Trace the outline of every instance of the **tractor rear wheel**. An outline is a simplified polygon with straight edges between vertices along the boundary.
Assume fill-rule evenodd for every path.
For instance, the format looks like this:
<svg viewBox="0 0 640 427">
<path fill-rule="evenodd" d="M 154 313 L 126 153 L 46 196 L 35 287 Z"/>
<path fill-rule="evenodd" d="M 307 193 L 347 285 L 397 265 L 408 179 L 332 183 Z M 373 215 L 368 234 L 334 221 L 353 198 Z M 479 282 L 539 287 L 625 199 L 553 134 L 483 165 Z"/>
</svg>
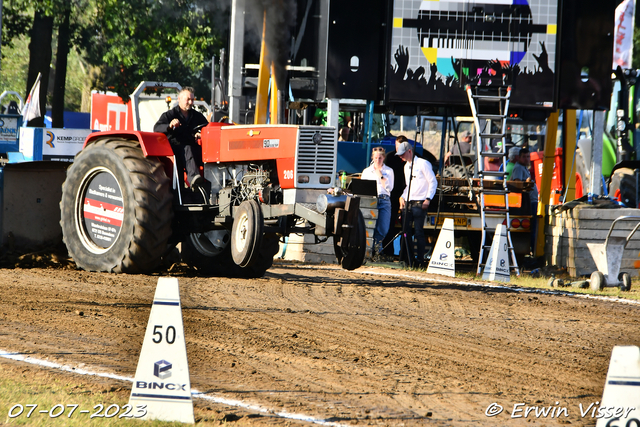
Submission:
<svg viewBox="0 0 640 427">
<path fill-rule="evenodd" d="M 221 248 L 204 239 L 212 239 L 210 233 L 194 233 L 182 243 L 182 257 L 183 261 L 203 274 L 208 276 L 250 278 L 258 278 L 264 276 L 265 272 L 273 265 L 273 259 L 279 249 L 279 239 L 277 235 L 269 233 L 263 236 L 261 245 L 255 256 L 252 264 L 242 268 L 234 262 L 231 252 L 231 245 L 229 244 Z M 226 232 L 226 239 L 229 239 L 229 232 L 221 229 L 220 233 Z"/>
<path fill-rule="evenodd" d="M 228 247 L 230 242 L 230 232 L 224 228 L 220 230 L 214 230 L 203 233 L 192 233 L 182 242 L 181 249 L 181 257 L 183 262 L 190 266 L 207 275 L 218 276 L 223 276 L 229 267 L 229 263 L 233 262 L 230 256 L 230 252 Z"/>
<path fill-rule="evenodd" d="M 80 268 L 91 271 L 126 273 L 142 273 L 151 271 L 159 264 L 172 231 L 171 226 L 173 215 L 170 182 L 160 161 L 155 158 L 145 158 L 138 142 L 116 138 L 104 138 L 88 146 L 78 154 L 69 169 L 62 189 L 61 212 L 61 225 L 64 241 L 71 256 Z"/>
</svg>

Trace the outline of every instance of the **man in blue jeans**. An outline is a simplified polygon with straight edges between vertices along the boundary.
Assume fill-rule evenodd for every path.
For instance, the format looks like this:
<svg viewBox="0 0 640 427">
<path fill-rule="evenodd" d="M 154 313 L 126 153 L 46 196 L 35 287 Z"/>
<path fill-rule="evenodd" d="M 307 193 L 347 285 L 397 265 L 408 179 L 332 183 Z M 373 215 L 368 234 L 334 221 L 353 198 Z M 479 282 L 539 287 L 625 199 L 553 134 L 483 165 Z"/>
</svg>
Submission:
<svg viewBox="0 0 640 427">
<path fill-rule="evenodd" d="M 414 155 L 413 149 L 408 142 L 403 142 L 398 146 L 396 154 L 405 162 L 404 171 L 406 186 L 400 200 L 400 208 L 407 217 L 403 217 L 403 233 L 406 233 L 406 239 L 401 249 L 401 253 L 408 248 L 408 260 L 410 266 L 424 268 L 426 263 L 424 258 L 426 243 L 424 232 L 425 217 L 431 201 L 436 193 L 437 181 L 431 164 L 426 160 Z M 414 259 L 413 250 L 413 239 L 415 235 L 417 250 L 417 259 Z"/>
</svg>

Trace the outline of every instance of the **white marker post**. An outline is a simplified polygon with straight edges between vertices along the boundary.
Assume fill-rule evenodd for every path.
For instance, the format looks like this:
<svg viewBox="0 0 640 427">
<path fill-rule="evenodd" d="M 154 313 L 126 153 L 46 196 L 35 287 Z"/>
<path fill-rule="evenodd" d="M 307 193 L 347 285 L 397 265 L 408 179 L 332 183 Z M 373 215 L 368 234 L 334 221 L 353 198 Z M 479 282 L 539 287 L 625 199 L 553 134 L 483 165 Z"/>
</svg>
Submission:
<svg viewBox="0 0 640 427">
<path fill-rule="evenodd" d="M 485 280 L 508 282 L 510 281 L 510 267 L 509 260 L 508 243 L 506 227 L 502 224 L 498 224 L 495 231 L 487 262 L 483 271 L 482 279 Z"/>
<path fill-rule="evenodd" d="M 600 416 L 597 421 L 596 427 L 604 427 L 608 425 L 623 426 L 640 426 L 640 348 L 636 346 L 614 346 L 612 353 L 609 368 L 603 392 L 602 400 L 593 413 L 589 411 L 588 416 Z"/>
<path fill-rule="evenodd" d="M 455 258 L 454 235 L 454 223 L 452 218 L 446 218 L 441 229 L 426 272 L 429 273 L 438 274 L 453 277 L 455 277 Z"/>
<path fill-rule="evenodd" d="M 160 278 L 158 282 L 129 401 L 134 413 L 141 413 L 141 405 L 146 405 L 146 415 L 140 419 L 172 421 L 194 424 L 193 402 L 191 396 L 190 381 L 182 317 L 178 282 L 177 278 Z"/>
</svg>

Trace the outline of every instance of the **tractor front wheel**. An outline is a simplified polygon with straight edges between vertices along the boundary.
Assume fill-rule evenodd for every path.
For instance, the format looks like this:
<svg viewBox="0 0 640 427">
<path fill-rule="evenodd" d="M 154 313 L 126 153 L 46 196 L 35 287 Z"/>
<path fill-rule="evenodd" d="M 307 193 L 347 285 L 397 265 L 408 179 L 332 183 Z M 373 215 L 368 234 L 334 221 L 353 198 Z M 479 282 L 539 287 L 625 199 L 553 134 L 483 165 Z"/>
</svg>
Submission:
<svg viewBox="0 0 640 427">
<path fill-rule="evenodd" d="M 260 206 L 256 200 L 248 200 L 241 203 L 234 216 L 234 220 L 231 235 L 231 251 L 234 262 L 239 266 L 244 268 L 250 265 L 256 260 L 261 248 L 264 223 L 262 212 Z"/>
</svg>

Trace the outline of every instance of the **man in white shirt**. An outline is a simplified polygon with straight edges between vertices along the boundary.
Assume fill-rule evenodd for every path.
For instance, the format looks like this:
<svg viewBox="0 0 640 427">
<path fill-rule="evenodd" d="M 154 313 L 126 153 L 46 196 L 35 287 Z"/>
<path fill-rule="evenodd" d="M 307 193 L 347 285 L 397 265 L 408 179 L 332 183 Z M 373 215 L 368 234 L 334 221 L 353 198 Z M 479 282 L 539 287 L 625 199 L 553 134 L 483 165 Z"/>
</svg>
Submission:
<svg viewBox="0 0 640 427">
<path fill-rule="evenodd" d="M 404 171 L 406 186 L 400 200 L 400 209 L 407 215 L 403 219 L 403 233 L 406 233 L 406 239 L 408 243 L 408 260 L 410 266 L 425 267 L 425 262 L 424 258 L 426 243 L 424 232 L 425 217 L 431 201 L 435 194 L 437 187 L 437 181 L 432 166 L 427 160 L 414 156 L 413 147 L 407 142 L 403 142 L 398 146 L 396 154 L 405 162 Z M 417 250 L 417 261 L 413 256 L 413 239 L 415 235 Z M 402 246 L 402 250 L 407 249 Z"/>
</svg>

